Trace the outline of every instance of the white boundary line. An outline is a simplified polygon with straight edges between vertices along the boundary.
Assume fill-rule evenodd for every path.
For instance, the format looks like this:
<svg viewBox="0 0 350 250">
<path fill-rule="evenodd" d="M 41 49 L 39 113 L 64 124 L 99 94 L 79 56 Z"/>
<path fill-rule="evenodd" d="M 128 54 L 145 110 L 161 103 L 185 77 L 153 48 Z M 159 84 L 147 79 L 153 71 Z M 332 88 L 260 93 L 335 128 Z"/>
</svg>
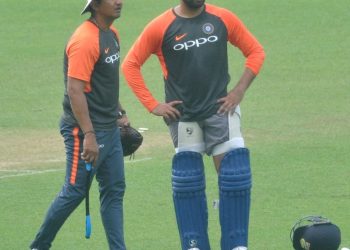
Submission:
<svg viewBox="0 0 350 250">
<path fill-rule="evenodd" d="M 31 164 L 49 163 L 54 163 L 63 162 L 66 160 L 62 159 L 52 159 L 48 160 L 32 161 L 29 162 L 25 161 L 21 161 L 5 162 L 0 162 L 0 167 L 5 167 L 18 165 Z M 0 171 L 4 171 L 5 170 L 0 170 Z"/>
<path fill-rule="evenodd" d="M 64 170 L 65 169 L 51 169 L 49 170 L 23 170 L 25 171 L 18 170 L 18 174 L 16 174 L 0 176 L 0 179 L 4 179 L 12 177 L 27 176 L 31 175 L 42 174 L 52 172 L 56 172 Z M 16 171 L 11 171 L 14 172 Z"/>
<path fill-rule="evenodd" d="M 59 169 L 39 170 L 25 170 L 27 169 L 22 170 L 10 169 L 8 170 L 0 169 L 0 172 L 6 172 L 15 173 L 19 173 L 17 174 L 12 174 L 8 175 L 0 176 L 0 179 L 4 179 L 13 177 L 30 176 L 30 175 L 43 174 L 53 172 L 65 171 L 65 168 L 61 168 Z M 125 160 L 124 163 L 126 164 L 131 163 L 135 163 L 147 161 L 153 159 L 150 157 L 146 158 L 145 158 L 134 160 Z M 40 163 L 51 162 L 63 162 L 65 161 L 57 160 L 49 160 L 47 161 L 40 161 Z M 23 163 L 24 164 L 26 162 L 15 162 L 15 164 L 19 164 Z M 12 163 L 8 164 L 11 165 L 11 164 Z"/>
<path fill-rule="evenodd" d="M 138 159 L 124 160 L 124 163 L 133 163 L 142 162 L 150 160 L 152 160 L 152 158 L 151 157 L 147 157 L 147 158 Z"/>
</svg>

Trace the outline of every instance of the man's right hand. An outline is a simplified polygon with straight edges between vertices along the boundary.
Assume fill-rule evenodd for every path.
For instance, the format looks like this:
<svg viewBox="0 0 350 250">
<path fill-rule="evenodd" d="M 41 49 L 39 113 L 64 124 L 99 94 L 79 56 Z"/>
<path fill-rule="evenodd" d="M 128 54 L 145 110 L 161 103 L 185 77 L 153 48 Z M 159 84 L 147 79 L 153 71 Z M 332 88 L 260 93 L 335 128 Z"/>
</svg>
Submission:
<svg viewBox="0 0 350 250">
<path fill-rule="evenodd" d="M 161 103 L 156 106 L 152 111 L 151 113 L 152 113 L 155 115 L 164 117 L 167 120 L 177 120 L 181 115 L 179 111 L 175 108 L 175 106 L 182 103 L 182 101 L 176 100 L 175 100 L 168 103 Z"/>
<path fill-rule="evenodd" d="M 81 158 L 86 162 L 90 162 L 94 165 L 95 165 L 99 155 L 99 147 L 97 143 L 95 134 L 93 133 L 87 133 L 84 138 L 83 145 L 83 151 L 81 154 Z"/>
</svg>

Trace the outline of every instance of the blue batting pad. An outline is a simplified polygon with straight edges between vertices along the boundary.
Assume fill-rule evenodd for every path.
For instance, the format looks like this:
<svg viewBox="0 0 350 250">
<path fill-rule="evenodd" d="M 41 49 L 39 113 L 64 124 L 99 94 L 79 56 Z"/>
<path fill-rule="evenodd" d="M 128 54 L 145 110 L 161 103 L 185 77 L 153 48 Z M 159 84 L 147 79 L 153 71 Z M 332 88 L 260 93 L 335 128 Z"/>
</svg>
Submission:
<svg viewBox="0 0 350 250">
<path fill-rule="evenodd" d="M 247 246 L 248 240 L 249 210 L 250 212 L 250 192 L 252 183 L 249 156 L 249 150 L 246 148 L 239 148 L 225 154 L 220 166 L 219 180 L 220 202 L 219 206 L 221 230 L 221 250 L 231 250 L 235 247 L 240 246 Z"/>
<path fill-rule="evenodd" d="M 172 178 L 173 198 L 177 222 L 183 250 L 187 250 L 191 249 L 196 250 L 210 250 L 209 240 L 207 232 L 208 226 L 208 217 L 207 204 L 205 192 L 205 183 L 204 166 L 201 153 L 185 151 L 176 154 L 173 159 L 172 174 Z"/>
</svg>

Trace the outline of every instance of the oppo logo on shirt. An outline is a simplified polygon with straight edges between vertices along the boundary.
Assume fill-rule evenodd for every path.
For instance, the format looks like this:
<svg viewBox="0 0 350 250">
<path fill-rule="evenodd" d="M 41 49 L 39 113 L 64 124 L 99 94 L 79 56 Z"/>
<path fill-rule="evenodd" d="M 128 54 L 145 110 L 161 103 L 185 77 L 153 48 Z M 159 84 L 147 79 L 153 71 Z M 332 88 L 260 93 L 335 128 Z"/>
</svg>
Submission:
<svg viewBox="0 0 350 250">
<path fill-rule="evenodd" d="M 183 43 L 179 43 L 174 46 L 173 49 L 176 51 L 185 50 L 189 50 L 190 48 L 197 47 L 197 48 L 207 43 L 214 43 L 218 41 L 218 37 L 213 35 L 206 38 L 199 38 L 194 40 L 190 40 Z"/>
<path fill-rule="evenodd" d="M 115 61 L 119 61 L 120 57 L 120 53 L 118 52 L 108 57 L 106 57 L 105 62 L 108 64 L 112 63 L 112 65 Z"/>
</svg>

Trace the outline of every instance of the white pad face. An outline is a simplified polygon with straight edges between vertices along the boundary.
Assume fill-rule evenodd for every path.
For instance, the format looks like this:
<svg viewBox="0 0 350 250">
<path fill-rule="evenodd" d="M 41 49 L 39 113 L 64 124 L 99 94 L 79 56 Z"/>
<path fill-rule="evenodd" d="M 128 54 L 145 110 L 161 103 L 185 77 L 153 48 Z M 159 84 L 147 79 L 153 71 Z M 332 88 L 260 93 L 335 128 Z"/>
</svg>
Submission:
<svg viewBox="0 0 350 250">
<path fill-rule="evenodd" d="M 195 152 L 202 153 L 205 151 L 205 146 L 203 140 L 203 132 L 201 128 L 199 126 L 197 122 L 191 122 L 181 123 L 180 121 L 178 129 L 178 138 L 179 144 L 177 148 L 175 149 L 176 153 L 180 152 L 189 151 Z"/>
<path fill-rule="evenodd" d="M 200 153 L 206 153 L 213 156 L 222 154 L 238 148 L 245 148 L 244 140 L 241 133 L 241 129 L 240 118 L 241 114 L 239 105 L 237 106 L 233 114 L 226 114 L 228 119 L 220 119 L 219 117 L 213 118 L 211 117 L 201 122 L 201 126 L 198 122 L 179 122 L 175 132 L 173 129 L 173 136 L 177 137 L 175 151 L 176 153 L 188 151 Z M 220 129 L 227 134 L 225 139 L 226 141 L 216 145 L 218 140 L 222 141 L 222 134 L 213 132 L 213 128 Z M 202 129 L 206 130 L 205 134 Z M 206 129 L 206 126 L 211 129 Z"/>
<path fill-rule="evenodd" d="M 219 144 L 213 148 L 213 156 L 222 154 L 230 151 L 237 148 L 243 148 L 245 147 L 244 140 L 241 133 L 240 116 L 240 110 L 239 106 L 238 106 L 233 114 L 230 114 L 228 119 L 229 123 L 229 141 Z"/>
<path fill-rule="evenodd" d="M 219 155 L 233 150 L 234 149 L 239 148 L 243 148 L 245 147 L 244 140 L 242 137 L 237 137 L 233 138 L 228 141 L 218 145 L 213 149 L 213 156 Z"/>
</svg>

